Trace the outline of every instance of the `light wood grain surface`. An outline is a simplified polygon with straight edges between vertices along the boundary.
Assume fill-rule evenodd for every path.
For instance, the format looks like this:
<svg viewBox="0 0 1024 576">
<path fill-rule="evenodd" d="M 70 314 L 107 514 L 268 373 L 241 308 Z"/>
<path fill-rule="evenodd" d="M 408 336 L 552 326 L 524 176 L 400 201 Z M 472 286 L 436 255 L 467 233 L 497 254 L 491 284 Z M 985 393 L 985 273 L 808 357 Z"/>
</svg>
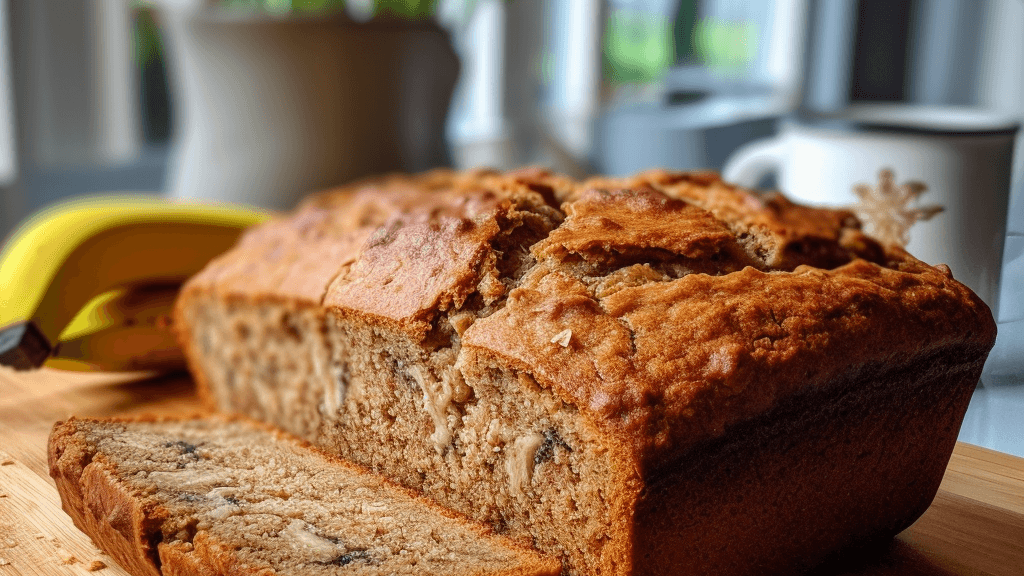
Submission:
<svg viewBox="0 0 1024 576">
<path fill-rule="evenodd" d="M 200 410 L 191 381 L 185 376 L 148 377 L 143 374 L 85 374 L 47 370 L 21 374 L 0 367 L 0 576 L 84 574 L 119 576 L 127 574 L 92 544 L 89 538 L 77 530 L 60 508 L 60 501 L 46 466 L 46 439 L 54 422 L 71 416 L 104 416 L 145 414 L 184 415 Z M 948 576 L 952 575 L 1024 576 L 1024 459 L 965 444 L 958 443 L 936 499 L 923 517 L 885 549 L 819 569 L 815 576 Z"/>
</svg>

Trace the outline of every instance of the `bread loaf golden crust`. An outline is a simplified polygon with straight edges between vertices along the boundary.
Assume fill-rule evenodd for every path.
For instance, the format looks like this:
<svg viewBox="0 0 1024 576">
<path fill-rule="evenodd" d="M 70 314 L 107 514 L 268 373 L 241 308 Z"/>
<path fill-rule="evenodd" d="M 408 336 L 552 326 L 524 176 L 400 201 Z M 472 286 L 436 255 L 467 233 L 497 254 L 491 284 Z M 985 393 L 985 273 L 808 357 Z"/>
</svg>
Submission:
<svg viewBox="0 0 1024 576">
<path fill-rule="evenodd" d="M 922 451 L 922 465 L 907 468 L 929 478 L 909 487 L 903 474 L 878 489 L 894 502 L 884 519 L 865 513 L 847 535 L 798 549 L 811 561 L 849 542 L 885 535 L 915 517 L 932 498 L 969 397 L 996 334 L 987 306 L 941 266 L 928 266 L 898 248 L 881 245 L 861 232 L 858 220 L 848 211 L 800 207 L 778 194 L 761 194 L 722 183 L 715 174 L 651 171 L 628 179 L 596 178 L 582 183 L 533 168 L 512 173 L 443 171 L 367 181 L 313 197 L 291 214 L 247 233 L 237 248 L 214 262 L 187 285 L 177 307 L 184 347 L 205 395 L 218 407 L 269 419 L 510 533 L 563 555 L 570 573 L 659 574 L 658 556 L 668 548 L 650 548 L 644 518 L 668 531 L 659 514 L 676 515 L 694 503 L 681 494 L 703 490 L 680 474 L 702 457 L 710 471 L 734 464 L 737 445 L 763 461 L 769 444 L 738 441 L 736 435 L 783 425 L 764 417 L 792 404 L 806 412 L 787 412 L 793 430 L 815 423 L 813 397 L 825 408 L 859 397 L 858 411 L 840 413 L 836 426 L 872 435 L 902 422 L 900 412 L 915 394 L 944 394 L 958 401 L 931 406 L 916 422 L 940 426 L 940 437 Z M 306 323 L 300 328 L 269 327 L 261 338 L 290 346 L 287 357 L 316 346 L 308 366 L 288 372 L 301 389 L 276 381 L 282 359 L 265 366 L 251 344 L 232 345 L 245 369 L 217 355 L 236 313 L 264 315 L 269 308 Z M 558 515 L 572 513 L 581 502 L 560 508 L 551 502 L 573 498 L 540 473 L 557 464 L 568 487 L 580 465 L 600 467 L 602 524 L 560 529 Z M 802 456 L 808 474 L 850 475 L 859 452 L 850 449 L 836 462 Z M 922 437 L 908 430 L 893 433 L 891 454 L 904 453 Z M 502 485 L 492 494 L 460 494 L 490 477 Z M 765 469 L 780 484 L 804 485 L 792 471 Z M 368 447 L 374 438 L 409 454 L 378 454 Z M 383 405 L 370 404 L 366 379 L 381 378 L 374 390 Z M 520 472 L 523 450 L 544 454 Z M 815 505 L 829 505 L 824 492 L 811 490 L 808 497 Z M 715 452 L 717 441 L 733 446 L 734 452 Z M 322 342 L 307 337 L 311 331 L 331 335 Z M 217 343 L 202 341 L 210 330 L 219 332 Z M 656 485 L 666 492 L 650 507 Z M 732 539 L 753 536 L 737 528 Z M 855 504 L 836 500 L 836 511 Z"/>
<path fill-rule="evenodd" d="M 946 274 L 920 264 L 902 272 L 859 260 L 830 271 L 806 268 L 792 273 L 766 273 L 750 268 L 725 276 L 691 275 L 671 283 L 655 283 L 622 289 L 603 299 L 592 299 L 578 280 L 556 273 L 527 279 L 499 312 L 474 324 L 464 335 L 465 348 L 481 347 L 529 366 L 535 378 L 559 391 L 565 399 L 630 443 L 641 469 L 648 469 L 703 440 L 721 435 L 725 427 L 759 414 L 798 391 L 824 385 L 866 367 L 897 366 L 947 347 L 969 345 L 982 350 L 993 337 L 989 325 L 964 331 L 962 327 L 976 325 L 985 306 Z M 569 329 L 573 335 L 568 346 L 561 346 L 548 338 Z M 528 326 L 537 338 L 508 338 Z"/>
<path fill-rule="evenodd" d="M 576 183 L 538 170 L 510 174 L 438 172 L 366 182 L 308 200 L 295 214 L 249 232 L 238 247 L 191 281 L 189 291 L 210 290 L 222 296 L 299 300 L 344 315 L 356 315 L 397 326 L 423 338 L 440 313 L 461 307 L 474 292 L 503 303 L 494 314 L 474 321 L 463 336 L 463 346 L 483 348 L 527 366 L 542 384 L 633 445 L 638 469 L 646 469 L 805 388 L 823 385 L 861 366 L 899 364 L 947 345 L 991 346 L 996 328 L 986 305 L 942 267 L 927 266 L 896 247 L 884 248 L 860 232 L 859 223 L 850 212 L 800 207 L 777 195 L 763 196 L 722 183 L 712 174 L 678 174 L 656 171 L 627 179 L 602 178 Z M 560 225 L 531 246 L 535 261 L 517 286 L 502 286 L 497 278 L 495 241 L 507 221 L 533 215 L 538 210 Z M 604 268 L 635 268 L 592 287 L 566 264 L 569 259 Z M 661 260 L 681 267 L 673 274 L 643 266 Z M 566 346 L 551 340 L 568 329 L 571 333 Z"/>
</svg>

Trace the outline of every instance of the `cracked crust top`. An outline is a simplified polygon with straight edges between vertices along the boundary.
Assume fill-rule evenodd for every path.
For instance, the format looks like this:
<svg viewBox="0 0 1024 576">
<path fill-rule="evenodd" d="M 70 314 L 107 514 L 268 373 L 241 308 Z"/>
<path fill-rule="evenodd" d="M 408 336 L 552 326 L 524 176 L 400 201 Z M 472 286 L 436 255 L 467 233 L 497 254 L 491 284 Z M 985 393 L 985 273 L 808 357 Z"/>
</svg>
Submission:
<svg viewBox="0 0 1024 576">
<path fill-rule="evenodd" d="M 724 427 L 762 412 L 797 391 L 946 350 L 970 350 L 969 358 L 982 357 L 995 340 L 995 325 L 987 306 L 941 266 L 927 266 L 899 248 L 884 246 L 864 234 L 851 212 L 799 206 L 778 194 L 760 194 L 723 183 L 715 174 L 654 171 L 623 179 L 599 178 L 578 182 L 534 168 L 511 173 L 434 171 L 423 175 L 384 177 L 312 197 L 292 214 L 248 232 L 237 248 L 215 261 L 187 285 L 186 292 L 212 291 L 221 297 L 272 299 L 314 306 L 387 325 L 424 340 L 445 333 L 459 349 L 460 359 L 496 357 L 518 366 L 628 446 L 641 473 L 703 439 L 719 435 Z"/>
</svg>

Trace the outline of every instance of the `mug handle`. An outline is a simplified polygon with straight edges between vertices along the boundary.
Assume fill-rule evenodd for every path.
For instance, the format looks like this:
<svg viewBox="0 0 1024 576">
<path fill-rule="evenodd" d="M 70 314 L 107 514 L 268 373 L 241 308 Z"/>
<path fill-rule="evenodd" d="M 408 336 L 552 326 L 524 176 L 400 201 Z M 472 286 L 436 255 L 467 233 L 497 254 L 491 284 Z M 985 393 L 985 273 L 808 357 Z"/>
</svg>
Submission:
<svg viewBox="0 0 1024 576">
<path fill-rule="evenodd" d="M 781 138 L 773 137 L 754 141 L 744 145 L 735 151 L 726 163 L 722 170 L 722 177 L 725 181 L 745 187 L 754 187 L 767 175 L 778 172 L 783 159 L 783 144 Z"/>
</svg>

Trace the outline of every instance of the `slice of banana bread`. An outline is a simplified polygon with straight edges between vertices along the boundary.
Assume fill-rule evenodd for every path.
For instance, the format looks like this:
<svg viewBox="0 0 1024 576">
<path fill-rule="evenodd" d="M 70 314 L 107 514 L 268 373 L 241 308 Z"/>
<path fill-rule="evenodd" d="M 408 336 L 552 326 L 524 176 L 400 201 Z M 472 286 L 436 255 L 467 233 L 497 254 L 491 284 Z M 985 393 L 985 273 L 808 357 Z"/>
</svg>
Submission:
<svg viewBox="0 0 1024 576">
<path fill-rule="evenodd" d="M 428 574 L 534 576 L 559 574 L 560 564 L 518 545 L 355 466 L 330 457 L 293 438 L 251 422 L 211 417 L 203 419 L 145 421 L 72 419 L 55 425 L 49 440 L 49 463 L 66 511 L 95 542 L 133 574 L 170 576 L 261 575 L 424 575 Z"/>
<path fill-rule="evenodd" d="M 996 332 L 989 309 L 942 266 L 932 267 L 864 235 L 852 213 L 797 206 L 778 194 L 759 194 L 722 183 L 714 174 L 651 172 L 632 178 L 577 181 L 535 170 L 503 174 L 487 171 L 386 177 L 313 197 L 294 213 L 249 231 L 237 246 L 190 281 L 178 301 L 176 321 L 193 373 L 213 406 L 277 424 L 344 458 L 354 460 L 471 517 L 562 558 L 570 575 L 793 574 L 844 547 L 893 536 L 923 513 L 937 490 L 963 415 Z"/>
</svg>

